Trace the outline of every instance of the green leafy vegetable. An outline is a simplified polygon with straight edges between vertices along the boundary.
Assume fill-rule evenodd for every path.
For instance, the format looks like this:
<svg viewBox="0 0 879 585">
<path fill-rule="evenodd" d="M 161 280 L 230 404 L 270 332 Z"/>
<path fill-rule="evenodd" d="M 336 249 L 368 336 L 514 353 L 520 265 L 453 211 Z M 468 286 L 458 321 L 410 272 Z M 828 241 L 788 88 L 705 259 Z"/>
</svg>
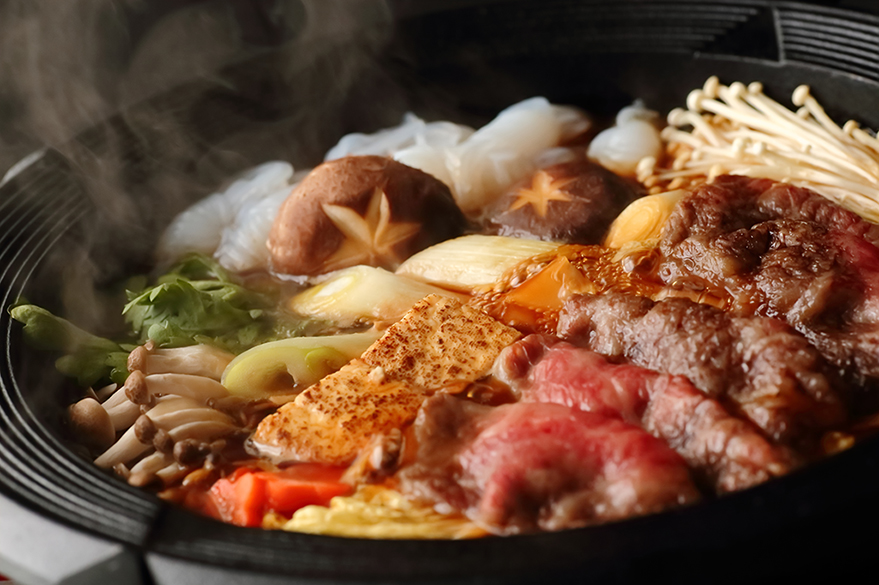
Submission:
<svg viewBox="0 0 879 585">
<path fill-rule="evenodd" d="M 209 343 L 237 353 L 253 345 L 268 334 L 272 326 L 265 310 L 271 305 L 265 296 L 247 289 L 232 281 L 227 272 L 209 258 L 197 254 L 186 258 L 167 274 L 159 278 L 157 285 L 138 292 L 129 292 L 129 302 L 122 311 L 140 343 L 151 340 L 164 347 L 177 347 L 200 343 Z"/>
<path fill-rule="evenodd" d="M 161 347 L 178 347 L 202 343 L 209 344 L 237 353 L 264 342 L 280 338 L 302 335 L 307 329 L 320 326 L 317 322 L 298 319 L 275 308 L 277 304 L 271 295 L 249 290 L 237 283 L 213 259 L 200 255 L 192 255 L 185 258 L 168 273 L 160 277 L 155 286 L 148 287 L 144 277 L 129 280 L 128 301 L 122 312 L 131 329 L 128 339 L 132 344 L 119 343 L 93 335 L 37 306 L 23 303 L 10 308 L 11 317 L 24 324 L 24 331 L 29 343 L 38 349 L 57 351 L 65 354 L 55 362 L 60 373 L 76 378 L 82 386 L 90 386 L 102 381 L 124 382 L 128 375 L 127 362 L 128 354 L 135 346 L 151 340 Z"/>
<path fill-rule="evenodd" d="M 22 304 L 10 308 L 10 316 L 24 325 L 24 332 L 29 342 L 38 349 L 62 352 L 66 354 L 56 361 L 56 367 L 62 374 L 76 378 L 81 386 L 90 386 L 102 381 L 108 380 L 122 384 L 128 375 L 127 364 L 128 354 L 132 348 L 86 332 L 65 319 L 56 316 L 44 309 L 31 304 Z"/>
</svg>

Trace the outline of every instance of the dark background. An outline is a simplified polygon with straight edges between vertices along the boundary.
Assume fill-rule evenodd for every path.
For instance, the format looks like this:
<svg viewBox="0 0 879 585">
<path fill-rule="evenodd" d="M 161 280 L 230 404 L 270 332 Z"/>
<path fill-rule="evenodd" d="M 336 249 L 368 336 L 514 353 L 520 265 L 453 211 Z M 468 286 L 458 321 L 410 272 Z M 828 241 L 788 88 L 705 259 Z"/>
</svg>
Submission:
<svg viewBox="0 0 879 585">
<path fill-rule="evenodd" d="M 124 107 L 196 78 L 209 78 L 223 67 L 253 56 L 260 51 L 294 41 L 298 36 L 319 34 L 328 22 L 345 21 L 350 27 L 365 19 L 385 20 L 390 31 L 393 12 L 428 11 L 445 5 L 474 3 L 480 0 L 229 0 L 0 0 L 0 176 L 19 159 L 44 145 L 58 145 Z M 826 0 L 812 3 L 879 13 L 877 0 Z"/>
</svg>

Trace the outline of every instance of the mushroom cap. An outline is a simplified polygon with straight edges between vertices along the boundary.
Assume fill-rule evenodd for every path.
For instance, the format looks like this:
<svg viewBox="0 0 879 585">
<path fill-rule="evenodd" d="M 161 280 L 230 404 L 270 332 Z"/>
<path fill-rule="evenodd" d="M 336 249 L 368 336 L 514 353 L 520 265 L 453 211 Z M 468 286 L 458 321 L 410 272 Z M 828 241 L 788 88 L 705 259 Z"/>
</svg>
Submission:
<svg viewBox="0 0 879 585">
<path fill-rule="evenodd" d="M 81 399 L 69 408 L 69 417 L 71 428 L 76 438 L 86 446 L 98 450 L 104 450 L 115 442 L 115 431 L 110 416 L 102 405 L 92 397 Z"/>
<path fill-rule="evenodd" d="M 636 184 L 621 177 L 599 165 L 582 158 L 574 161 L 557 164 L 541 169 L 499 198 L 488 216 L 489 230 L 499 235 L 583 244 L 598 244 L 613 220 L 629 203 L 643 194 L 643 190 Z"/>
<path fill-rule="evenodd" d="M 294 275 L 315 275 L 359 264 L 365 264 L 393 269 L 408 256 L 426 247 L 461 234 L 466 225 L 466 219 L 456 204 L 447 186 L 433 176 L 388 158 L 377 156 L 351 156 L 323 163 L 314 169 L 291 193 L 283 204 L 274 223 L 267 243 L 271 256 L 272 268 L 276 273 Z M 381 195 L 387 196 L 388 209 L 381 209 Z M 340 223 L 349 223 L 350 229 L 347 234 L 340 230 Z M 355 252 L 354 256 L 346 257 L 346 250 Z"/>
</svg>

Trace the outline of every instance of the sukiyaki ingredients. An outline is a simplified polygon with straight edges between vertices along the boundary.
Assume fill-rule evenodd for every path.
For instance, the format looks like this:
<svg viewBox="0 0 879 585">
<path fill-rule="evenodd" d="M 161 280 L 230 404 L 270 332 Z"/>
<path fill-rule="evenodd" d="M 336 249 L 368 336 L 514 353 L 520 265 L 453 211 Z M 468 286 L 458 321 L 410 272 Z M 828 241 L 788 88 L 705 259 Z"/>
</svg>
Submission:
<svg viewBox="0 0 879 585">
<path fill-rule="evenodd" d="M 719 401 L 711 398 L 696 388 L 685 377 L 662 374 L 634 365 L 612 363 L 597 353 L 570 345 L 548 336 L 531 335 L 506 348 L 495 364 L 496 373 L 520 395 L 522 401 L 556 403 L 607 416 L 616 416 L 643 428 L 675 449 L 695 472 L 698 479 L 719 494 L 749 487 L 785 473 L 792 467 L 793 457 L 785 448 L 771 444 L 755 426 L 730 414 Z"/>
<path fill-rule="evenodd" d="M 658 161 L 662 157 L 663 145 L 656 122 L 659 113 L 648 109 L 639 101 L 631 106 L 624 108 L 617 114 L 616 125 L 601 132 L 591 141 L 587 153 L 589 158 L 609 170 L 620 175 L 634 177 L 640 161 L 648 157 Z"/>
<path fill-rule="evenodd" d="M 846 377 L 857 386 L 879 376 L 879 295 L 879 248 L 874 244 L 878 228 L 806 189 L 748 177 L 721 177 L 711 184 L 698 187 L 677 205 L 665 228 L 660 246 L 663 257 L 655 272 L 667 283 L 684 280 L 704 289 L 725 290 L 731 295 L 731 309 L 743 314 L 756 314 L 782 318 L 801 333 L 831 362 L 846 372 Z"/>
<path fill-rule="evenodd" d="M 333 498 L 327 506 L 308 506 L 296 511 L 289 520 L 271 514 L 264 525 L 289 531 L 359 538 L 404 539 L 461 539 L 482 537 L 488 534 L 461 514 L 439 514 L 433 507 L 410 501 L 394 490 L 379 486 L 362 486 L 352 495 Z"/>
<path fill-rule="evenodd" d="M 467 126 L 444 121 L 428 123 L 409 111 L 404 116 L 400 125 L 371 134 L 355 133 L 346 135 L 332 148 L 327 152 L 324 160 L 328 161 L 350 156 L 358 156 L 371 155 L 393 157 L 410 148 L 442 149 L 456 146 L 473 134 L 474 130 Z M 429 173 L 446 182 L 441 174 L 435 174 L 419 165 L 411 164 L 403 155 L 398 161 Z"/>
<path fill-rule="evenodd" d="M 111 340 L 96 336 L 81 329 L 65 319 L 58 317 L 38 306 L 27 304 L 20 304 L 9 309 L 10 317 L 23 324 L 23 331 L 29 343 L 38 349 L 61 352 L 65 354 L 55 362 L 56 367 L 62 374 L 75 378 L 78 384 L 84 387 L 88 387 L 102 381 L 112 381 L 116 383 L 123 383 L 128 375 L 127 364 L 129 349 Z"/>
<path fill-rule="evenodd" d="M 205 377 L 219 381 L 224 371 L 235 356 L 229 352 L 210 345 L 202 344 L 176 348 L 157 348 L 153 342 L 149 342 L 136 348 L 130 353 L 127 364 L 129 371 L 142 371 L 145 375 L 167 373 L 178 373 Z"/>
<path fill-rule="evenodd" d="M 169 264 L 186 254 L 195 252 L 215 257 L 224 268 L 234 271 L 243 271 L 267 267 L 269 258 L 265 245 L 274 216 L 300 176 L 295 178 L 293 168 L 286 162 L 270 162 L 259 166 L 245 174 L 225 189 L 198 202 L 176 217 L 164 232 L 157 248 L 157 256 L 160 264 Z"/>
<path fill-rule="evenodd" d="M 652 248 L 658 245 L 662 229 L 677 203 L 688 193 L 684 190 L 675 190 L 650 195 L 637 199 L 627 206 L 613 221 L 603 242 L 604 246 L 617 249 L 635 246 L 642 248 Z"/>
<path fill-rule="evenodd" d="M 670 299 L 658 302 L 632 295 L 607 294 L 598 296 L 584 295 L 568 300 L 560 316 L 558 332 L 560 336 L 611 358 L 624 358 L 637 365 L 664 373 L 685 376 L 700 390 L 713 398 L 733 401 L 744 415 L 773 439 L 797 445 L 814 439 L 817 431 L 843 423 L 846 418 L 838 382 L 832 370 L 808 341 L 779 320 L 766 317 L 736 317 L 714 307 L 684 299 Z"/>
<path fill-rule="evenodd" d="M 129 472 L 128 477 L 129 484 L 138 487 L 142 487 L 152 482 L 158 478 L 163 481 L 173 481 L 186 474 L 185 468 L 175 463 L 173 457 L 169 454 L 158 451 L 143 458 L 134 465 Z"/>
<path fill-rule="evenodd" d="M 394 269 L 408 256 L 434 243 L 459 235 L 467 224 L 445 185 L 435 178 L 421 171 L 383 157 L 365 156 L 344 158 L 324 163 L 313 170 L 293 191 L 283 204 L 274 222 L 267 244 L 271 254 L 273 271 L 288 275 L 317 275 L 360 264 Z"/>
<path fill-rule="evenodd" d="M 416 386 L 429 389 L 439 389 L 453 383 L 474 381 L 487 374 L 500 351 L 521 336 L 518 331 L 454 299 L 435 295 L 431 295 L 418 303 L 399 321 L 390 327 L 376 343 L 366 350 L 362 356 L 363 361 L 374 367 L 380 367 L 384 374 L 394 379 L 404 380 Z"/>
<path fill-rule="evenodd" d="M 501 235 L 580 244 L 596 244 L 601 241 L 609 225 L 623 208 L 643 193 L 636 183 L 627 181 L 598 165 L 581 158 L 573 161 L 557 164 L 540 169 L 498 198 L 488 213 L 487 219 L 490 229 Z"/>
<path fill-rule="evenodd" d="M 102 404 L 108 415 L 115 431 L 121 432 L 130 427 L 142 413 L 140 404 L 134 402 L 129 399 L 125 390 L 119 391 L 119 386 L 115 385 L 116 389 Z"/>
<path fill-rule="evenodd" d="M 215 482 L 210 490 L 211 499 L 220 518 L 228 522 L 241 526 L 258 527 L 262 525 L 265 515 L 270 512 L 289 517 L 299 509 L 310 505 L 327 506 L 333 498 L 351 493 L 351 486 L 339 480 L 344 469 L 319 465 L 304 464 L 277 471 L 264 471 L 246 468 L 240 468 L 231 475 Z"/>
<path fill-rule="evenodd" d="M 176 442 L 188 439 L 200 442 L 208 442 L 239 430 L 235 421 L 229 416 L 204 404 L 204 402 L 185 397 L 170 395 L 153 400 L 153 406 L 146 405 L 146 413 L 139 416 L 134 423 L 115 444 L 94 461 L 100 467 L 110 468 L 120 463 L 127 463 L 152 448 L 162 452 L 170 453 Z"/>
<path fill-rule="evenodd" d="M 372 437 L 359 452 L 356 458 L 348 467 L 342 479 L 353 485 L 380 484 L 387 483 L 398 469 L 400 464 L 412 449 L 413 443 L 407 435 L 412 428 L 408 426 L 403 428 L 393 428 Z"/>
<path fill-rule="evenodd" d="M 214 255 L 187 257 L 149 288 L 144 277 L 132 278 L 121 343 L 101 339 L 32 306 L 11 309 L 30 339 L 66 354 L 57 364 L 91 386 L 69 410 L 69 432 L 98 465 L 185 507 L 240 525 L 340 535 L 391 538 L 448 538 L 567 529 L 656 512 L 760 484 L 875 434 L 879 392 L 879 227 L 865 220 L 864 190 L 879 187 L 879 142 L 850 124 L 837 129 L 802 87 L 794 97 L 805 107 L 796 115 L 764 97 L 758 85 L 725 87 L 713 80 L 690 97 L 691 112 L 673 112 L 672 144 L 663 152 L 652 114 L 639 105 L 619 112 L 616 125 L 584 147 L 589 121 L 582 113 L 535 98 L 510 107 L 478 131 L 447 122 L 427 123 L 410 115 L 398 129 L 345 137 L 301 182 L 286 163 L 266 164 L 180 216 L 163 237 L 161 251 L 175 255 L 192 248 Z M 848 199 L 857 214 L 808 189 L 756 177 L 784 175 Z M 629 177 L 639 159 L 638 176 L 649 181 L 650 197 Z"/>
<path fill-rule="evenodd" d="M 654 512 L 697 501 L 701 498 L 681 457 L 661 441 L 641 429 L 614 417 L 608 417 L 556 404 L 523 402 L 491 408 L 440 393 L 425 402 L 414 427 L 419 447 L 415 462 L 403 468 L 398 476 L 402 493 L 460 510 L 479 525 L 498 535 L 579 527 Z"/>
<path fill-rule="evenodd" d="M 299 337 L 279 340 L 261 344 L 246 351 L 234 358 L 222 374 L 221 382 L 231 394 L 250 400 L 265 398 L 279 398 L 289 400 L 299 392 L 340 368 L 352 359 L 361 355 L 379 336 L 378 331 L 371 330 L 360 333 L 315 337 Z"/>
<path fill-rule="evenodd" d="M 260 454 L 278 461 L 306 461 L 341 465 L 351 463 L 374 435 L 403 426 L 412 421 L 423 400 L 430 392 L 455 383 L 472 382 L 487 374 L 500 351 L 520 336 L 518 332 L 455 300 L 432 295 L 417 303 L 403 318 L 388 329 L 363 355 L 299 394 L 296 398 L 262 421 L 253 437 L 253 445 Z"/>
<path fill-rule="evenodd" d="M 293 297 L 287 306 L 296 314 L 332 322 L 335 326 L 344 328 L 364 323 L 394 323 L 419 300 L 431 294 L 455 295 L 447 291 L 379 268 L 364 266 L 355 266 L 337 272 L 325 280 Z"/>
<path fill-rule="evenodd" d="M 71 429 L 74 435 L 82 444 L 91 449 L 100 450 L 106 449 L 115 441 L 116 435 L 114 425 L 107 411 L 96 399 L 88 397 L 81 400 L 70 407 L 68 412 Z"/>
<path fill-rule="evenodd" d="M 336 372 L 300 393 L 296 398 L 262 421 L 251 439 L 254 449 L 261 456 L 279 463 L 288 461 L 311 462 L 339 465 L 349 465 L 374 434 L 405 425 L 412 420 L 426 394 L 422 388 L 385 376 L 381 367 L 368 365 L 360 360 L 354 360 Z"/>
<path fill-rule="evenodd" d="M 234 352 L 250 346 L 271 335 L 274 323 L 268 311 L 269 299 L 236 283 L 222 268 L 203 257 L 191 256 L 182 261 L 168 273 L 159 278 L 156 285 L 137 292 L 129 292 L 129 302 L 122 310 L 127 322 L 140 343 L 151 341 L 162 347 L 175 347 L 206 343 L 212 344 Z"/>
<path fill-rule="evenodd" d="M 559 248 L 559 243 L 509 237 L 474 234 L 459 237 L 436 244 L 412 256 L 397 269 L 398 274 L 449 289 L 468 293 L 479 287 L 491 285 L 503 276 L 506 272 L 524 261 L 537 255 L 553 251 Z"/>
<path fill-rule="evenodd" d="M 687 109 L 673 109 L 668 116 L 669 126 L 662 132 L 673 160 L 670 168 L 655 168 L 656 159 L 645 159 L 639 169 L 639 179 L 649 187 L 676 188 L 687 184 L 709 182 L 721 174 L 730 174 L 777 180 L 812 189 L 842 206 L 872 221 L 879 221 L 879 198 L 876 193 L 879 185 L 879 141 L 850 120 L 842 128 L 828 117 L 821 105 L 810 95 L 808 86 L 799 86 L 793 93 L 792 102 L 801 109 L 793 112 L 765 95 L 761 83 L 722 85 L 716 77 L 710 77 L 702 88 L 691 92 L 687 100 Z"/>
<path fill-rule="evenodd" d="M 122 388 L 117 392 L 122 391 L 132 402 L 142 405 L 150 405 L 155 398 L 170 395 L 182 396 L 206 403 L 208 400 L 223 398 L 228 394 L 227 390 L 217 381 L 211 378 L 189 374 L 169 373 L 145 375 L 143 372 L 133 371 Z"/>
</svg>

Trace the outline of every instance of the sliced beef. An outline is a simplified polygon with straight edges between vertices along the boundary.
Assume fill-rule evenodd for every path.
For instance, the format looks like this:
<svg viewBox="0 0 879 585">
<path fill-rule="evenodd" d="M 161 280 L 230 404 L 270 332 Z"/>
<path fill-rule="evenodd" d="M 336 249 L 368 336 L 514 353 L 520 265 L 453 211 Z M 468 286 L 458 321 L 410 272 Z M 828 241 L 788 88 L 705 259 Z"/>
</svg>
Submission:
<svg viewBox="0 0 879 585">
<path fill-rule="evenodd" d="M 618 416 L 631 423 L 640 425 L 655 436 L 662 439 L 680 454 L 694 470 L 703 484 L 720 493 L 743 489 L 787 472 L 793 464 L 790 451 L 769 442 L 753 424 L 732 415 L 716 400 L 699 391 L 684 377 L 657 373 L 639 366 L 611 363 L 597 353 L 543 336 L 531 335 L 505 349 L 494 366 L 497 374 L 521 395 L 521 400 L 556 403 L 607 416 Z"/>
<path fill-rule="evenodd" d="M 660 246 L 664 258 L 656 268 L 659 278 L 670 287 L 703 290 L 728 299 L 729 309 L 741 315 L 759 315 L 781 318 L 808 338 L 830 362 L 845 372 L 849 382 L 858 387 L 879 378 L 879 247 L 879 227 L 811 191 L 766 180 L 757 180 L 740 177 L 719 177 L 714 183 L 697 188 L 676 207 L 664 228 Z"/>
<path fill-rule="evenodd" d="M 879 225 L 868 222 L 855 213 L 847 210 L 811 190 L 782 183 L 771 183 L 766 190 L 761 193 L 757 201 L 757 205 L 761 213 L 767 218 L 784 218 L 799 221 L 814 222 L 826 228 L 841 231 L 861 238 L 874 245 L 879 244 Z M 741 179 L 726 177 L 723 181 L 736 181 Z"/>
<path fill-rule="evenodd" d="M 503 534 L 572 528 L 645 514 L 696 501 L 700 498 L 683 459 L 656 437 L 616 417 L 611 418 L 556 404 L 524 403 L 488 407 L 441 393 L 426 401 L 414 426 L 419 448 L 414 462 L 398 472 L 401 492 L 459 510 L 492 532 Z"/>
<path fill-rule="evenodd" d="M 558 333 L 560 337 L 612 358 L 625 358 L 640 366 L 663 373 L 685 376 L 701 391 L 735 407 L 774 440 L 805 448 L 817 431 L 842 423 L 845 419 L 845 408 L 837 392 L 838 384 L 831 369 L 808 341 L 780 320 L 764 317 L 735 317 L 717 308 L 683 299 L 669 299 L 657 302 L 626 294 L 607 294 L 599 296 L 581 295 L 567 301 L 560 315 Z"/>
<path fill-rule="evenodd" d="M 858 215 L 841 207 L 811 190 L 765 179 L 755 179 L 739 176 L 720 176 L 711 183 L 701 186 L 677 206 L 663 230 L 663 244 L 673 246 L 690 237 L 707 236 L 711 237 L 731 232 L 773 219 L 787 219 L 814 223 L 828 229 L 839 230 L 862 238 L 875 245 L 879 242 L 879 226 L 866 221 Z"/>
</svg>

